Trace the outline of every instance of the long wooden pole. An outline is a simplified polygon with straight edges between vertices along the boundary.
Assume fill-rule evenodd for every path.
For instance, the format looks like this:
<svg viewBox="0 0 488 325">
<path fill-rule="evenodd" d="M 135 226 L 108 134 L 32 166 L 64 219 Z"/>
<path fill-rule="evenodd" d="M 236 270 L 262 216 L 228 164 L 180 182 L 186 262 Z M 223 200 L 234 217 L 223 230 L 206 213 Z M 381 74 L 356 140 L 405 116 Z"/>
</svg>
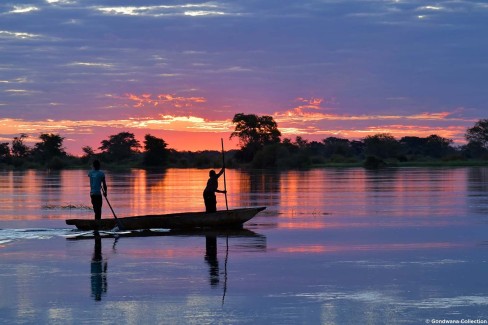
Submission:
<svg viewBox="0 0 488 325">
<path fill-rule="evenodd" d="M 105 192 L 102 187 L 102 190 L 107 203 L 109 205 L 110 209 L 112 212 L 117 224 L 117 227 L 120 229 L 118 230 L 123 230 L 124 228 L 122 223 L 118 218 L 115 213 L 107 197 L 106 192 Z"/>
<path fill-rule="evenodd" d="M 221 138 L 222 152 L 222 156 L 224 172 L 223 174 L 224 178 L 224 187 L 225 195 L 226 209 L 229 210 L 228 205 L 227 195 L 226 180 L 225 164 L 225 160 L 224 147 L 223 138 Z"/>
</svg>

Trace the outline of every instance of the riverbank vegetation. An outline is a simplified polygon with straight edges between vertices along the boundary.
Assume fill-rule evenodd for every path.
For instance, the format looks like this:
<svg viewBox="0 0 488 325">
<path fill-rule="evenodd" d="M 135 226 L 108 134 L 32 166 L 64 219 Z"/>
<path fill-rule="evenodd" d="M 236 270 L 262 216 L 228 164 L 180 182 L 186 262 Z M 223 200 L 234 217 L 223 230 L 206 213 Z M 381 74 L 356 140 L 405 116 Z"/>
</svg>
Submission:
<svg viewBox="0 0 488 325">
<path fill-rule="evenodd" d="M 239 113 L 234 116 L 233 121 L 235 128 L 230 137 L 239 139 L 240 149 L 226 152 L 226 166 L 231 168 L 296 169 L 319 167 L 354 167 L 377 168 L 393 166 L 459 166 L 488 165 L 488 119 L 479 120 L 475 125 L 467 130 L 465 136 L 467 143 L 462 146 L 454 146 L 453 141 L 434 134 L 427 137 L 406 136 L 398 140 L 389 134 L 383 133 L 368 136 L 360 140 L 352 140 L 336 137 L 328 137 L 320 141 L 308 141 L 299 136 L 294 139 L 283 138 L 277 124 L 271 116 L 261 116 Z M 222 157 L 219 151 L 204 151 L 192 152 L 171 150 L 163 139 L 147 134 L 141 144 L 131 132 L 121 132 L 101 141 L 98 150 L 88 146 L 82 148 L 83 154 L 80 158 L 66 153 L 63 143 L 65 138 L 58 134 L 44 133 L 39 136 L 39 140 L 32 148 L 26 145 L 27 134 L 21 134 L 10 142 L 0 143 L 0 169 L 37 169 L 41 168 L 56 170 L 70 168 L 87 168 L 92 160 L 100 159 L 106 169 L 123 168 L 215 168 L 222 165 Z"/>
</svg>

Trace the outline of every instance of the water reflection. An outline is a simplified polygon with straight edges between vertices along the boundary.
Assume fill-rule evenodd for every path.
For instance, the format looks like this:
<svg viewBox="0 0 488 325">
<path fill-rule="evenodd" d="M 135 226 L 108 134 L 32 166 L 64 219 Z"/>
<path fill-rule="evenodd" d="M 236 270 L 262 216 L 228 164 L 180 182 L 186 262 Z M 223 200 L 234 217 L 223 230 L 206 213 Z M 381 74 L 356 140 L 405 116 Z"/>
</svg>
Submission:
<svg viewBox="0 0 488 325">
<path fill-rule="evenodd" d="M 227 177 L 229 207 L 267 206 L 268 210 L 251 221 L 269 228 L 278 228 L 290 230 L 322 229 L 356 227 L 439 224 L 440 218 L 453 223 L 452 215 L 459 216 L 469 212 L 486 214 L 488 210 L 488 200 L 485 194 L 488 190 L 488 168 L 414 168 L 388 169 L 375 171 L 359 168 L 339 169 L 318 169 L 306 171 L 254 171 L 228 170 Z M 92 212 L 86 209 L 41 209 L 46 205 L 58 207 L 69 204 L 90 206 L 87 170 L 69 170 L 58 172 L 30 171 L 0 171 L 0 221 L 31 220 L 63 220 L 69 217 L 92 218 Z M 107 171 L 110 201 L 118 216 L 144 215 L 188 211 L 203 211 L 204 206 L 201 194 L 208 176 L 208 169 L 174 169 L 151 171 L 134 169 L 122 172 Z M 112 218 L 108 206 L 104 205 L 103 217 Z M 218 198 L 218 209 L 225 209 L 225 200 Z"/>
<path fill-rule="evenodd" d="M 214 286 L 218 285 L 220 281 L 219 276 L 219 264 L 217 256 L 217 236 L 205 236 L 206 242 L 205 260 L 209 266 L 209 274 L 210 286 Z"/>
<path fill-rule="evenodd" d="M 224 301 L 227 290 L 228 278 L 227 267 L 229 263 L 231 252 L 265 252 L 267 248 L 266 240 L 265 236 L 246 229 L 236 229 L 234 230 L 193 230 L 185 231 L 181 230 L 163 231 L 156 231 L 150 230 L 118 235 L 114 235 L 95 232 L 93 236 L 94 246 L 91 263 L 91 296 L 94 300 L 99 301 L 107 294 L 107 272 L 108 264 L 102 255 L 102 238 L 115 238 L 112 249 L 113 251 L 123 255 L 130 254 L 130 251 L 117 250 L 116 245 L 122 241 L 136 240 L 139 239 L 144 240 L 144 237 L 156 237 L 189 238 L 205 238 L 204 261 L 208 268 L 207 278 L 211 288 L 222 288 L 222 303 Z M 166 258 L 188 255 L 188 251 L 184 251 L 178 252 L 178 247 L 170 247 L 165 244 L 165 250 L 169 252 Z M 69 240 L 82 240 L 88 237 L 70 237 Z M 225 246 L 219 240 L 225 240 Z M 148 253 L 149 255 L 156 256 L 157 254 Z M 222 250 L 219 253 L 219 246 Z"/>
<path fill-rule="evenodd" d="M 241 204 L 237 205 L 248 206 L 258 205 L 273 206 L 279 204 L 279 196 L 281 185 L 281 172 L 277 171 L 240 171 L 240 173 L 236 175 L 233 173 L 228 173 L 229 191 L 231 194 L 233 190 L 239 189 Z"/>
<path fill-rule="evenodd" d="M 205 235 L 205 254 L 204 258 L 209 268 L 209 283 L 212 288 L 217 288 L 221 283 L 221 276 L 223 276 L 222 290 L 222 305 L 224 305 L 228 287 L 228 270 L 230 250 L 229 247 L 229 237 L 240 238 L 240 239 L 235 247 L 248 251 L 266 251 L 266 236 L 260 235 L 248 230 L 242 229 L 243 230 L 231 231 L 222 231 L 217 234 L 213 233 Z M 217 237 L 219 236 L 225 238 L 225 251 L 224 268 L 221 272 L 218 256 L 218 248 Z"/>
<path fill-rule="evenodd" d="M 465 177 L 465 169 L 418 168 L 402 169 L 367 170 L 365 176 L 365 187 L 361 191 L 365 196 L 366 216 L 382 214 L 392 217 L 408 218 L 415 217 L 423 218 L 427 215 L 431 216 L 448 215 L 453 212 L 452 207 L 461 200 L 461 193 Z"/>
<path fill-rule="evenodd" d="M 467 183 L 467 187 L 468 197 L 467 195 L 468 205 L 471 213 L 479 213 L 485 216 L 488 212 L 488 169 L 484 168 L 470 168 L 468 171 Z"/>
<path fill-rule="evenodd" d="M 107 294 L 107 261 L 104 261 L 102 255 L 102 246 L 101 237 L 98 232 L 94 232 L 94 250 L 91 263 L 91 294 L 92 298 L 96 301 L 101 301 L 103 295 Z"/>
</svg>

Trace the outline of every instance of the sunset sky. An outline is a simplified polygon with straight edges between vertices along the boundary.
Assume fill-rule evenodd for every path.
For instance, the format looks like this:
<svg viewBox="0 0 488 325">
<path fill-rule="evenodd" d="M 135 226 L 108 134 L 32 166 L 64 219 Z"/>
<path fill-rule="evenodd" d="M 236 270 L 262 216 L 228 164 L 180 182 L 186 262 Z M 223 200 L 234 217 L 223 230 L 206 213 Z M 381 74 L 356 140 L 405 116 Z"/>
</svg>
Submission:
<svg viewBox="0 0 488 325">
<path fill-rule="evenodd" d="M 27 143 L 38 142 L 40 133 L 55 133 L 65 137 L 64 145 L 69 153 L 80 154 L 83 146 L 99 147 L 101 141 L 121 131 L 133 132 L 140 142 L 147 133 L 163 138 L 172 149 L 185 150 L 219 149 L 221 136 L 227 141 L 227 149 L 236 148 L 236 142 L 227 140 L 233 129 L 231 121 L 235 113 L 272 115 L 284 137 L 294 139 L 297 134 L 308 140 L 321 140 L 330 136 L 355 139 L 378 133 L 389 133 L 397 138 L 407 135 L 424 136 L 435 134 L 463 143 L 465 130 L 481 118 L 488 118 L 488 2 L 481 0 L 225 0 L 210 1 L 100 0 L 6 0 L 0 3 L 0 142 L 9 142 L 21 133 L 30 135 Z"/>
</svg>

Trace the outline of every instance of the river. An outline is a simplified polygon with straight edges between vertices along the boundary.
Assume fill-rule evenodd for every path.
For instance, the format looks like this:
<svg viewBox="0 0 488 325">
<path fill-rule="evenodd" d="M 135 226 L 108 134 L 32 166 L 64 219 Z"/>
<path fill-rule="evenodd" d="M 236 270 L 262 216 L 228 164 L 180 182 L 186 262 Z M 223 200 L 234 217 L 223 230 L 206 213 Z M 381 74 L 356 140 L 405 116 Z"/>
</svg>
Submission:
<svg viewBox="0 0 488 325">
<path fill-rule="evenodd" d="M 488 167 L 466 168 L 404 168 L 369 171 L 361 168 L 319 169 L 304 171 L 250 171 L 226 170 L 227 197 L 229 208 L 263 206 L 268 208 L 245 224 L 243 231 L 208 233 L 204 232 L 172 234 L 162 231 L 152 236 L 68 240 L 64 236 L 74 231 L 63 221 L 68 218 L 92 218 L 87 170 L 43 171 L 0 171 L 0 324 L 345 324 L 421 324 L 447 321 L 488 323 Z M 137 215 L 204 210 L 202 195 L 209 170 L 191 169 L 169 169 L 163 172 L 132 170 L 120 172 L 106 171 L 110 202 L 119 217 Z M 218 209 L 225 209 L 225 197 L 218 193 Z M 113 217 L 110 209 L 104 204 L 103 217 Z"/>
</svg>

